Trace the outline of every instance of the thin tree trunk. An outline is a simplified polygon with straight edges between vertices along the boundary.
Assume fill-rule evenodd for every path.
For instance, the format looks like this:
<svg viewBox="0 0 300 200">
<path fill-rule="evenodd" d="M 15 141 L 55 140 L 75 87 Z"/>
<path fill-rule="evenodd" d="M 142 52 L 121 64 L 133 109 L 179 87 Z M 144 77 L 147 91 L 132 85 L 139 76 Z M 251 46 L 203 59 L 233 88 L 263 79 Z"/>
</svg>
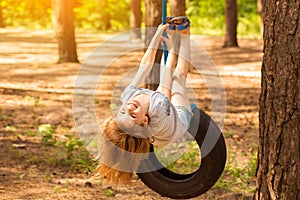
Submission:
<svg viewBox="0 0 300 200">
<path fill-rule="evenodd" d="M 146 27 L 155 28 L 153 29 L 146 29 L 146 32 L 145 43 L 147 47 L 149 45 L 156 30 L 154 29 L 157 27 L 162 23 L 162 3 L 161 1 L 153 0 L 145 0 L 145 5 L 146 9 L 145 20 Z"/>
<path fill-rule="evenodd" d="M 0 0 L 0 28 L 4 28 L 5 26 L 3 17 L 2 8 L 1 1 L 3 0 Z"/>
<path fill-rule="evenodd" d="M 130 34 L 131 39 L 141 39 L 141 29 L 140 31 L 141 25 L 142 14 L 141 9 L 141 1 L 139 0 L 131 0 L 131 11 L 130 20 L 131 36 Z"/>
<path fill-rule="evenodd" d="M 162 22 L 162 1 L 152 0 L 145 0 L 146 10 L 145 18 L 146 26 L 145 47 L 147 48 L 151 41 L 153 36 L 154 36 L 156 29 Z M 160 70 L 160 63 L 162 54 L 162 50 L 160 48 L 157 52 L 154 66 L 153 66 L 151 71 L 149 75 L 146 80 L 146 86 L 147 88 L 155 91 L 159 84 Z"/>
<path fill-rule="evenodd" d="M 74 20 L 74 15 L 73 11 L 74 5 L 74 0 L 52 0 L 53 12 L 53 19 L 56 36 L 58 42 L 59 56 L 58 62 L 60 63 L 69 62 L 78 62 L 77 52 L 75 39 Z"/>
<path fill-rule="evenodd" d="M 185 0 L 170 0 L 170 15 L 175 17 L 178 16 L 185 16 L 186 7 Z"/>
<path fill-rule="evenodd" d="M 263 17 L 264 19 L 263 14 L 263 3 L 262 1 L 264 0 L 257 0 L 257 11 L 260 16 L 260 31 L 262 36 L 263 34 Z"/>
<path fill-rule="evenodd" d="M 105 31 L 110 30 L 111 28 L 111 16 L 109 10 L 109 4 L 108 0 L 101 0 L 100 1 L 100 2 L 102 1 L 103 5 L 102 15 L 103 19 L 100 19 L 104 21 L 104 25 Z"/>
<path fill-rule="evenodd" d="M 254 198 L 256 200 L 292 200 L 300 199 L 300 19 L 300 1 L 288 0 L 284 0 L 276 2 L 269 0 L 264 0 L 264 52 L 262 68 L 262 76 L 259 118 L 260 122 L 259 135 L 258 167 L 257 168 L 257 186 Z"/>
<path fill-rule="evenodd" d="M 226 19 L 226 32 L 225 41 L 223 46 L 224 48 L 231 47 L 238 47 L 237 36 L 237 27 L 238 23 L 237 12 L 237 4 L 236 0 L 226 0 L 226 7 L 225 11 Z"/>
</svg>

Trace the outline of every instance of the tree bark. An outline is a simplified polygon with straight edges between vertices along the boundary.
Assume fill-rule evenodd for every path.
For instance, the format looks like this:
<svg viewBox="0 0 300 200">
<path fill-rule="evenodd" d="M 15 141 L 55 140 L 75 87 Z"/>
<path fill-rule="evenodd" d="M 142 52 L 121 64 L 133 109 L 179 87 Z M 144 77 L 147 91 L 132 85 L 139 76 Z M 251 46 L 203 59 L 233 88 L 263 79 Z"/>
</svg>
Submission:
<svg viewBox="0 0 300 200">
<path fill-rule="evenodd" d="M 145 0 L 146 11 L 145 18 L 146 28 L 145 45 L 146 49 L 149 45 L 155 33 L 156 29 L 162 22 L 162 1 L 160 0 L 159 1 L 155 0 Z M 151 71 L 149 75 L 146 80 L 146 86 L 147 88 L 155 91 L 159 84 L 160 70 L 160 64 L 162 53 L 161 47 L 157 52 L 154 66 L 153 66 Z"/>
<path fill-rule="evenodd" d="M 142 14 L 141 9 L 141 1 L 139 0 L 131 0 L 131 6 L 130 23 L 131 32 L 130 37 L 132 39 L 141 39 L 141 29 L 140 31 L 141 25 Z"/>
<path fill-rule="evenodd" d="M 237 34 L 238 17 L 237 16 L 237 4 L 236 0 L 226 0 L 225 16 L 226 18 L 226 30 L 225 41 L 223 46 L 224 48 L 231 47 L 238 47 Z"/>
<path fill-rule="evenodd" d="M 2 8 L 1 1 L 3 0 L 0 0 L 0 28 L 5 28 L 4 20 L 3 17 Z"/>
<path fill-rule="evenodd" d="M 185 16 L 186 7 L 185 0 L 170 0 L 170 15 L 175 17 L 180 16 Z"/>
<path fill-rule="evenodd" d="M 146 9 L 145 20 L 146 27 L 150 27 L 150 29 L 146 29 L 146 32 L 145 43 L 147 47 L 149 45 L 156 30 L 155 29 L 157 27 L 162 23 L 162 3 L 161 1 L 153 0 L 145 0 L 145 5 Z M 153 27 L 154 29 L 152 29 Z"/>
<path fill-rule="evenodd" d="M 262 67 L 262 77 L 260 101 L 259 122 L 260 126 L 259 131 L 259 145 L 257 175 L 257 187 L 255 192 L 254 199 L 258 200 L 262 199 L 283 200 L 300 199 L 300 98 L 300 1 L 288 0 L 276 1 L 264 0 L 264 53 Z"/>
<path fill-rule="evenodd" d="M 73 11 L 74 5 L 74 0 L 52 0 L 53 14 L 53 22 L 55 30 L 56 36 L 58 42 L 59 56 L 58 62 L 60 63 L 69 62 L 78 62 L 77 52 L 76 45 L 75 37 L 74 22 L 74 15 Z"/>
</svg>

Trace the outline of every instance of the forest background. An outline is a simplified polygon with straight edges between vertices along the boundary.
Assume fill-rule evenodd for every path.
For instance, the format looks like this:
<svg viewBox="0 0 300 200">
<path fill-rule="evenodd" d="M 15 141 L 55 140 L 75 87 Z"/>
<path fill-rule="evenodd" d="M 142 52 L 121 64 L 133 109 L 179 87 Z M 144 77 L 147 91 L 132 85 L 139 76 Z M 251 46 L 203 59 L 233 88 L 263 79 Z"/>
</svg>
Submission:
<svg viewBox="0 0 300 200">
<path fill-rule="evenodd" d="M 137 180 L 131 189 L 123 191 L 104 185 L 85 181 L 93 170 L 90 159 L 81 141 L 77 139 L 72 110 L 72 97 L 74 78 L 81 65 L 77 62 L 84 60 L 98 43 L 105 40 L 104 33 L 109 36 L 113 33 L 122 32 L 130 29 L 131 0 L 0 0 L 0 107 L 0 199 L 103 199 L 114 196 L 118 199 L 162 199 L 159 195 L 149 190 Z M 218 67 L 226 89 L 226 117 L 223 132 L 226 141 L 228 159 L 223 175 L 212 189 L 196 199 L 251 199 L 255 191 L 255 199 L 300 199 L 299 180 L 299 149 L 300 61 L 300 1 L 288 0 L 275 1 L 269 0 L 170 0 L 167 2 L 184 2 L 186 6 L 186 14 L 192 21 L 192 35 L 206 50 Z M 101 89 L 103 99 L 95 101 L 98 116 L 105 116 L 110 109 L 110 92 L 122 73 L 126 72 L 139 61 L 143 51 L 122 58 L 122 65 L 116 61 L 106 76 L 106 87 Z M 161 20 L 159 0 L 136 0 L 141 3 L 142 17 L 142 26 L 157 26 Z M 193 86 L 198 91 L 201 108 L 209 111 L 209 93 L 204 93 L 204 85 L 196 74 L 192 74 Z M 236 13 L 238 20 L 237 33 L 239 44 L 233 43 L 234 48 L 222 48 L 232 46 L 227 44 L 228 36 L 236 36 Z M 104 49 L 107 55 L 120 51 L 119 45 Z M 79 59 L 77 59 L 73 22 L 76 30 L 76 39 L 78 43 Z M 260 16 L 258 10 L 263 18 L 264 28 L 263 45 Z M 145 31 L 145 45 L 152 36 Z M 58 49 L 59 61 L 55 62 Z M 226 37 L 225 44 L 221 41 Z"/>
<path fill-rule="evenodd" d="M 124 191 L 88 182 L 78 183 L 78 180 L 85 180 L 95 168 L 94 163 L 87 154 L 82 143 L 77 137 L 74 129 L 72 112 L 65 107 L 71 108 L 71 99 L 73 79 L 80 65 L 76 64 L 53 64 L 57 53 L 57 43 L 54 39 L 53 16 L 53 0 L 0 0 L 0 27 L 4 28 L 2 34 L 3 62 L 9 55 L 13 58 L 23 56 L 22 52 L 31 59 L 36 60 L 41 56 L 42 63 L 37 62 L 21 64 L 16 61 L 9 64 L 1 63 L 3 88 L 0 88 L 1 113 L 0 142 L 4 167 L 0 165 L 2 179 L 0 179 L 0 193 L 4 194 L 3 198 L 7 199 L 20 197 L 37 199 L 58 198 L 71 199 L 108 198 L 112 196 L 136 199 L 149 197 L 149 199 L 162 199 L 159 195 L 151 191 L 139 182 L 135 183 L 133 188 Z M 257 0 L 237 0 L 238 12 L 238 22 L 237 33 L 240 40 L 240 48 L 224 49 L 222 39 L 226 32 L 225 14 L 226 0 L 186 0 L 186 14 L 192 21 L 192 34 L 196 35 L 217 36 L 200 38 L 205 48 L 223 72 L 228 100 L 228 109 L 226 125 L 223 131 L 228 147 L 228 162 L 223 176 L 211 191 L 198 199 L 250 199 L 255 189 L 255 176 L 257 152 L 258 113 L 257 100 L 259 93 L 259 75 L 250 76 L 260 71 L 261 59 L 261 46 L 260 17 L 257 11 Z M 130 30 L 131 0 L 75 0 L 74 17 L 74 22 L 77 38 L 80 61 L 97 43 L 103 40 L 100 36 Z M 126 71 L 140 58 L 140 53 L 131 57 L 125 58 L 126 66 L 111 67 L 116 71 L 109 73 L 109 81 L 116 81 L 118 73 Z M 107 108 L 98 113 L 104 115 L 107 110 L 110 101 L 96 100 L 98 109 Z M 145 1 L 141 1 L 141 9 L 143 14 L 141 27 L 145 28 Z M 81 33 L 94 33 L 92 38 L 83 37 Z M 35 36 L 35 30 L 44 30 L 43 35 Z M 38 49 L 28 51 L 29 47 L 23 44 L 24 40 L 30 47 Z M 207 102 L 208 96 L 202 95 L 203 103 Z M 193 163 L 194 156 L 189 156 L 189 164 Z M 39 191 L 28 188 L 35 188 L 37 183 L 40 187 Z M 226 75 L 237 72 L 239 76 Z M 105 91 L 111 90 L 109 82 L 108 87 Z M 60 88 L 67 92 L 59 93 Z M 7 88 L 8 81 L 12 86 Z M 50 44 L 44 46 L 45 41 Z M 10 102 L 15 102 L 11 107 Z M 22 62 L 27 59 L 21 58 Z M 27 83 L 32 84 L 29 88 Z M 203 106 L 208 109 L 208 105 Z M 24 84 L 27 88 L 23 89 Z"/>
<path fill-rule="evenodd" d="M 92 30 L 102 32 L 115 32 L 129 30 L 130 0 L 119 1 L 115 0 L 76 0 L 74 11 L 75 17 L 74 23 L 77 30 Z M 10 27 L 24 27 L 38 29 L 43 28 L 52 29 L 52 15 L 51 0 L 44 0 L 40 1 L 32 0 L 21 1 L 7 0 L 0 0 L 2 16 L 0 18 L 0 25 Z M 191 20 L 193 24 L 192 31 L 194 34 L 213 35 L 225 35 L 225 1 L 221 0 L 207 0 L 203 1 L 197 0 L 186 0 L 186 14 Z M 239 22 L 237 30 L 238 35 L 241 36 L 260 37 L 260 17 L 257 11 L 257 0 L 237 0 L 238 10 L 238 20 Z M 144 1 L 142 1 L 142 9 L 143 17 L 144 19 L 145 10 Z M 142 27 L 144 27 L 144 20 L 142 20 Z"/>
</svg>

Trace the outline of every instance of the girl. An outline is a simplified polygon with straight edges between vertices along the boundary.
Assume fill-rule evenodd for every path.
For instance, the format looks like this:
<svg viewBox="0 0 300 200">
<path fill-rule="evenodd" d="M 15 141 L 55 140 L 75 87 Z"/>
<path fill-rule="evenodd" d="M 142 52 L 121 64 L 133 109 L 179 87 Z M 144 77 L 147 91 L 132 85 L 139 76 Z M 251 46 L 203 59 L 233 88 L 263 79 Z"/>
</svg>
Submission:
<svg viewBox="0 0 300 200">
<path fill-rule="evenodd" d="M 174 31 L 169 28 L 170 24 L 159 26 L 149 46 L 142 59 L 137 73 L 129 86 L 124 91 L 121 96 L 122 105 L 117 114 L 107 120 L 103 129 L 103 133 L 106 137 L 103 150 L 100 164 L 97 170 L 100 177 L 105 177 L 110 182 L 118 184 L 120 182 L 125 183 L 130 181 L 134 172 L 136 172 L 141 161 L 147 157 L 150 149 L 150 144 L 158 146 L 164 146 L 173 142 L 180 138 L 188 130 L 192 114 L 185 84 L 190 65 L 190 26 L 183 30 Z M 155 91 L 141 88 L 154 63 L 155 55 L 161 41 L 166 42 L 168 49 L 168 57 L 165 66 L 161 68 L 161 74 L 159 88 Z M 180 40 L 180 45 L 178 54 L 176 51 L 178 44 L 178 37 Z M 168 37 L 163 36 L 164 31 L 167 31 Z"/>
</svg>

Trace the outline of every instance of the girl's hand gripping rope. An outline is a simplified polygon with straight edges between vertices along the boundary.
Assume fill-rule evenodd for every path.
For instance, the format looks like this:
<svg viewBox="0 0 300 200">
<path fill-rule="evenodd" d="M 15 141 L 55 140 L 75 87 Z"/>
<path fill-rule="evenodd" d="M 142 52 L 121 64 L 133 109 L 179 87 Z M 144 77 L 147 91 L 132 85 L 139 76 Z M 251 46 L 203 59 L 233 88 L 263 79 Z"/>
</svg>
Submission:
<svg viewBox="0 0 300 200">
<path fill-rule="evenodd" d="M 156 32 L 150 43 L 148 48 L 141 60 L 140 65 L 138 71 L 133 80 L 131 83 L 132 86 L 137 87 L 141 87 L 144 83 L 145 80 L 147 76 L 151 70 L 154 63 L 155 58 L 157 50 L 161 41 L 164 36 L 163 35 L 164 31 L 168 28 L 168 24 L 164 25 L 161 25 L 158 27 Z"/>
</svg>

